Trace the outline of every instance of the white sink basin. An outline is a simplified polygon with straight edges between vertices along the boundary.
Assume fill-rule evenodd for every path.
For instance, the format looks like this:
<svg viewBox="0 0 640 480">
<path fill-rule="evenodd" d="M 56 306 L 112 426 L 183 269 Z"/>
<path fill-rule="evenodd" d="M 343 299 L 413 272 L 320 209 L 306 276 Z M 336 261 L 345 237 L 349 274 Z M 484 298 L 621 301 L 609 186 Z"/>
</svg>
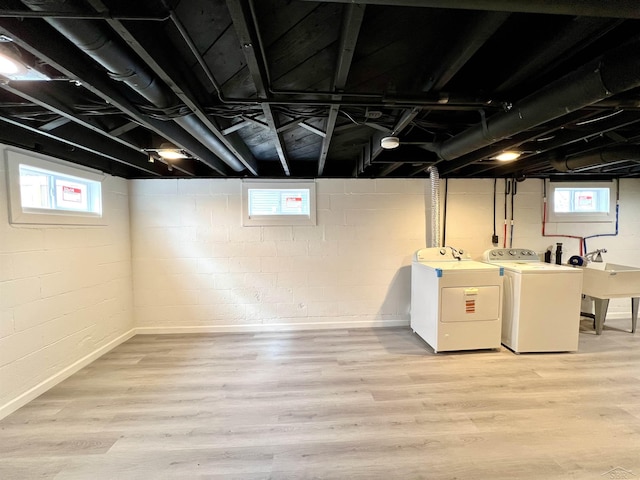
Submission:
<svg viewBox="0 0 640 480">
<path fill-rule="evenodd" d="M 604 265 L 604 269 L 590 266 L 583 269 L 583 282 L 582 293 L 592 297 L 604 299 L 626 297 L 640 297 L 640 268 L 636 267 L 608 263 Z"/>
<path fill-rule="evenodd" d="M 631 333 L 635 333 L 640 302 L 640 268 L 636 267 L 608 263 L 602 267 L 598 266 L 583 268 L 583 282 L 582 293 L 592 298 L 595 305 L 595 313 L 594 317 L 596 334 L 600 335 L 603 329 L 609 301 L 612 298 L 631 297 L 632 323 Z"/>
</svg>

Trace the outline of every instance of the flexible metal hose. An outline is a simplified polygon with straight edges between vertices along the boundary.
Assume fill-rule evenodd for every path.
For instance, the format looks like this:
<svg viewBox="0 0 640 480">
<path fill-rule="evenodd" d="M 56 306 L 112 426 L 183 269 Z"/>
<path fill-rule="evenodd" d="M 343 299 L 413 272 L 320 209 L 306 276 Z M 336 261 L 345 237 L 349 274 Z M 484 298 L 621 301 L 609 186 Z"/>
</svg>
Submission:
<svg viewBox="0 0 640 480">
<path fill-rule="evenodd" d="M 431 230 L 430 247 L 440 247 L 440 181 L 438 169 L 434 166 L 432 166 L 427 169 L 430 176 L 431 204 Z"/>
</svg>

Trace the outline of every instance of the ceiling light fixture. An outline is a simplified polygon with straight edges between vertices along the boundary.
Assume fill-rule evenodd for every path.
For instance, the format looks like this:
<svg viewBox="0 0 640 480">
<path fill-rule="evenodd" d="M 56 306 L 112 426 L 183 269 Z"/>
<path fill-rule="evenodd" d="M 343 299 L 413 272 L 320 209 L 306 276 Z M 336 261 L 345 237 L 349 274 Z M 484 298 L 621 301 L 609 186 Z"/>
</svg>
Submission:
<svg viewBox="0 0 640 480">
<path fill-rule="evenodd" d="M 386 137 L 381 138 L 381 147 L 384 149 L 393 149 L 397 148 L 400 144 L 399 138 L 394 136 L 390 136 Z"/>
<path fill-rule="evenodd" d="M 0 74 L 10 80 L 27 80 L 31 81 L 36 80 L 46 81 L 51 79 L 49 77 L 28 66 L 15 56 L 19 56 L 19 52 L 14 52 L 12 48 L 2 45 L 0 47 Z"/>
<path fill-rule="evenodd" d="M 496 160 L 501 161 L 511 161 L 516 159 L 520 157 L 521 156 L 521 152 L 515 151 L 505 151 L 494 157 Z"/>
<path fill-rule="evenodd" d="M 7 75 L 13 75 L 19 72 L 20 68 L 20 64 L 16 61 L 8 56 L 4 54 L 0 53 L 0 74 Z"/>
<path fill-rule="evenodd" d="M 149 157 L 149 161 L 151 162 L 156 159 L 170 161 L 191 158 L 183 149 L 179 148 L 174 145 L 170 143 L 162 143 L 159 148 L 154 148 L 142 149 Z"/>
<path fill-rule="evenodd" d="M 188 158 L 188 156 L 180 149 L 158 149 L 157 152 L 159 156 L 166 160 L 176 160 Z"/>
</svg>

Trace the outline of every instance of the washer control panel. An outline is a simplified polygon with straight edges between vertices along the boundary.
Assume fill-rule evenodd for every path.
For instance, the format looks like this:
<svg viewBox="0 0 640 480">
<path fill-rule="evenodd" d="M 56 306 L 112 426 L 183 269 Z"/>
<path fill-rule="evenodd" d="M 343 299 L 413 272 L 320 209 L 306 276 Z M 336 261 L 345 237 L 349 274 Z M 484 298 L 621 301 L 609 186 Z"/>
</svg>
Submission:
<svg viewBox="0 0 640 480">
<path fill-rule="evenodd" d="M 534 250 L 515 248 L 495 248 L 485 251 L 483 256 L 485 261 L 495 261 L 499 262 L 518 261 L 520 262 L 525 261 L 539 262 L 540 258 Z"/>
<path fill-rule="evenodd" d="M 457 261 L 470 259 L 470 255 L 462 249 L 459 249 L 449 246 L 443 247 L 434 247 L 424 248 L 417 251 L 414 254 L 413 260 L 418 262 L 433 261 Z"/>
</svg>

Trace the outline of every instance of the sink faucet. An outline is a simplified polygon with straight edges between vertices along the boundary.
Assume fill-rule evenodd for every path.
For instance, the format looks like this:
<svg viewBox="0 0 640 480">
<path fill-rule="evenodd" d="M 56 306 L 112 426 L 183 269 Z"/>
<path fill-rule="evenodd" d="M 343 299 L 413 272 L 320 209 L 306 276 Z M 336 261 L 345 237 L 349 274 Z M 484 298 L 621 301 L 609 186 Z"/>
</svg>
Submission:
<svg viewBox="0 0 640 480">
<path fill-rule="evenodd" d="M 607 253 L 607 249 L 599 249 L 588 253 L 584 255 L 584 259 L 587 263 L 589 262 L 602 263 L 603 261 L 601 253 Z"/>
</svg>

